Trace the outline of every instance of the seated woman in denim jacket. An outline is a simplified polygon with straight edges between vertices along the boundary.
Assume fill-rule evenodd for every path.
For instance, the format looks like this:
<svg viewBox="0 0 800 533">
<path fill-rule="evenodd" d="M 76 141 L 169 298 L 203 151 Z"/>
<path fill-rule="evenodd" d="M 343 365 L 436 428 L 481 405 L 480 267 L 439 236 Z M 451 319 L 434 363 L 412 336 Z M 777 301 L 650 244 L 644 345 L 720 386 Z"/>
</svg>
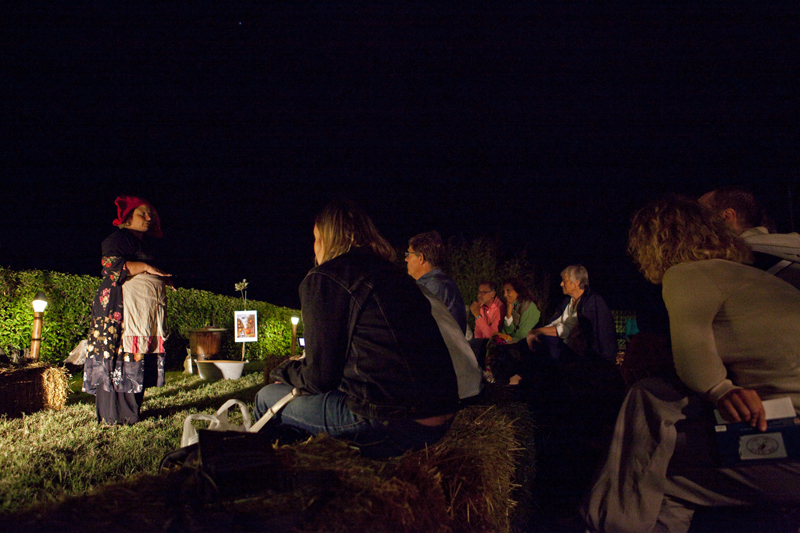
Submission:
<svg viewBox="0 0 800 533">
<path fill-rule="evenodd" d="M 254 400 L 257 419 L 295 387 L 303 393 L 285 406 L 270 423 L 283 423 L 315 434 L 324 433 L 353 442 L 369 457 L 389 457 L 432 444 L 445 434 L 458 407 L 457 380 L 449 352 L 431 312 L 431 305 L 411 277 L 394 263 L 395 250 L 378 232 L 368 215 L 352 203 L 337 201 L 328 205 L 316 218 L 314 229 L 314 250 L 317 266 L 307 274 L 300 287 L 306 354 L 304 359 L 287 361 L 271 372 L 270 379 L 276 382 L 261 389 Z"/>
</svg>

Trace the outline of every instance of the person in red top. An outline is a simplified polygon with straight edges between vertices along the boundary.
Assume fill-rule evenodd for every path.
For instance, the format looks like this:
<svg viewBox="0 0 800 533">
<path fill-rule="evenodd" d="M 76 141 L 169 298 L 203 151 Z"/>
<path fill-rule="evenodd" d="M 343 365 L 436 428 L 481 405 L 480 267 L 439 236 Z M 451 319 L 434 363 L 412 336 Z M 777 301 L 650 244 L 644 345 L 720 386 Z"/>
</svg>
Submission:
<svg viewBox="0 0 800 533">
<path fill-rule="evenodd" d="M 484 368 L 486 345 L 489 339 L 499 330 L 506 312 L 505 303 L 496 295 L 496 283 L 489 281 L 482 281 L 479 283 L 477 300 L 471 304 L 470 310 L 475 318 L 474 336 L 470 343 L 480 366 Z"/>
</svg>

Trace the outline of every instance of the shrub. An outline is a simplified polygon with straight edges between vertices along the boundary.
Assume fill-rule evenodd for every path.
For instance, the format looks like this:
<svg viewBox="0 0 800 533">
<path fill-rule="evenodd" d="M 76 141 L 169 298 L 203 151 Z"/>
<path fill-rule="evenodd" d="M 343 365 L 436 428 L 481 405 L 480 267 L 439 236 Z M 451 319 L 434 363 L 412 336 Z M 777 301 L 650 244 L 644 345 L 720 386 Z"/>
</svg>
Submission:
<svg viewBox="0 0 800 533">
<path fill-rule="evenodd" d="M 42 291 L 47 295 L 48 301 L 43 327 L 40 357 L 42 361 L 58 365 L 67 357 L 71 349 L 89 334 L 92 302 L 101 279 L 93 276 L 80 276 L 47 271 L 14 271 L 0 267 L 0 346 L 4 349 L 10 346 L 22 351 L 30 346 L 33 316 L 32 301 L 37 292 Z M 167 364 L 174 367 L 185 359 L 189 329 L 213 326 L 233 330 L 233 311 L 242 309 L 241 299 L 200 290 L 180 288 L 175 291 L 168 291 L 167 325 L 169 336 L 167 343 Z M 247 358 L 251 360 L 264 360 L 283 357 L 289 353 L 291 342 L 291 330 L 290 317 L 299 311 L 248 299 L 248 309 L 258 311 L 258 341 L 247 345 Z M 235 344 L 232 334 L 223 337 L 222 355 L 238 359 L 241 348 Z"/>
<path fill-rule="evenodd" d="M 461 241 L 451 238 L 448 243 L 448 273 L 455 281 L 464 300 L 467 305 L 476 300 L 478 284 L 483 280 L 494 281 L 498 287 L 498 295 L 502 295 L 502 282 L 508 278 L 517 277 L 523 280 L 534 295 L 534 300 L 538 308 L 543 312 L 548 308 L 550 276 L 535 264 L 527 255 L 525 250 L 515 254 L 502 254 L 499 238 L 482 236 L 469 241 Z M 468 313 L 471 323 L 474 318 Z"/>
<path fill-rule="evenodd" d="M 88 276 L 79 276 L 47 271 L 30 271 L 16 272 L 0 267 L 0 345 L 4 348 L 11 346 L 21 351 L 30 347 L 33 316 L 32 301 L 38 291 L 42 291 L 47 295 L 48 301 L 42 333 L 43 340 L 40 355 L 41 360 L 54 363 L 63 361 L 77 342 L 88 336 L 92 300 L 100 282 L 100 278 Z"/>
</svg>

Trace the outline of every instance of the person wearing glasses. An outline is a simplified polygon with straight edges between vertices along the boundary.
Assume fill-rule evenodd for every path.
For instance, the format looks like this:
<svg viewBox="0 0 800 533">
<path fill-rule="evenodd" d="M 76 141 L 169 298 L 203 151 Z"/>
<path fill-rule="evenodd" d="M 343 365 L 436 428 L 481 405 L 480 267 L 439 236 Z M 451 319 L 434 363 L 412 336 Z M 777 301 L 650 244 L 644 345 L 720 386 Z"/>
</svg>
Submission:
<svg viewBox="0 0 800 533">
<path fill-rule="evenodd" d="M 435 231 L 417 234 L 410 239 L 405 258 L 408 273 L 416 280 L 418 284 L 428 289 L 445 304 L 465 334 L 467 329 L 466 307 L 456 284 L 441 268 L 445 261 L 446 251 L 443 241 L 439 233 Z"/>
<path fill-rule="evenodd" d="M 356 444 L 365 457 L 381 458 L 399 455 L 409 450 L 421 449 L 436 442 L 446 433 L 459 406 L 459 389 L 454 364 L 427 297 L 395 262 L 395 250 L 379 232 L 365 212 L 349 201 L 333 201 L 317 216 L 313 230 L 316 267 L 308 272 L 299 289 L 304 326 L 305 357 L 298 360 L 287 360 L 270 373 L 271 384 L 259 390 L 255 400 L 255 414 L 258 419 L 296 387 L 302 393 L 287 404 L 267 425 L 283 424 L 315 434 L 324 433 Z"/>
<path fill-rule="evenodd" d="M 479 283 L 477 299 L 470 305 L 470 310 L 475 319 L 474 337 L 469 342 L 482 369 L 485 365 L 485 356 L 486 346 L 490 338 L 499 331 L 506 313 L 505 303 L 496 295 L 496 283 L 485 280 Z"/>
</svg>

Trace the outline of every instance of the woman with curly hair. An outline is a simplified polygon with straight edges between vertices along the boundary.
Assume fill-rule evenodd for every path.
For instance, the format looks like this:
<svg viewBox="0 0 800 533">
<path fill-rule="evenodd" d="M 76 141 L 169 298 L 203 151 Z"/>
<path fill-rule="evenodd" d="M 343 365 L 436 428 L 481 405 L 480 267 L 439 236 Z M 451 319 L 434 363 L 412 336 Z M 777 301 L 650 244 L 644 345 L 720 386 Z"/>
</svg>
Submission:
<svg viewBox="0 0 800 533">
<path fill-rule="evenodd" d="M 695 200 L 672 196 L 646 207 L 634 215 L 629 236 L 629 251 L 646 279 L 662 286 L 662 295 L 668 311 L 673 354 L 678 383 L 650 377 L 634 384 L 620 409 L 608 458 L 583 508 L 584 517 L 594 530 L 619 532 L 688 531 L 696 506 L 750 505 L 766 501 L 800 503 L 800 463 L 791 461 L 720 468 L 710 459 L 714 454 L 712 406 L 729 422 L 745 422 L 761 433 L 768 428 L 762 400 L 789 397 L 796 412 L 800 412 L 800 291 L 776 277 L 745 264 L 752 257 L 745 244 Z"/>
</svg>

